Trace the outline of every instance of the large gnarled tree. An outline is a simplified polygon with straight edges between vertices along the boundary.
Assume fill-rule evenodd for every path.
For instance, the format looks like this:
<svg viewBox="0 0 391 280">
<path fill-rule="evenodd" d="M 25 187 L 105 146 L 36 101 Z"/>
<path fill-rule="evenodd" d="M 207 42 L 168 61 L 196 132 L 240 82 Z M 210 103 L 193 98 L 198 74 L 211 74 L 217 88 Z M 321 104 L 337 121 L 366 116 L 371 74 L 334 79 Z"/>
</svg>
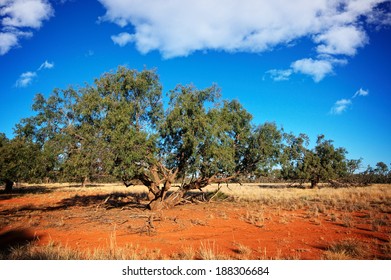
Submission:
<svg viewBox="0 0 391 280">
<path fill-rule="evenodd" d="M 228 182 L 240 175 L 249 174 L 260 168 L 268 168 L 274 163 L 278 154 L 281 135 L 273 123 L 257 127 L 251 124 L 252 116 L 236 101 L 221 101 L 219 89 L 215 86 L 200 90 L 192 86 L 178 86 L 169 93 L 167 110 L 163 109 L 162 89 L 156 72 L 147 70 L 138 71 L 120 67 L 116 72 L 108 73 L 95 80 L 94 84 L 77 89 L 56 90 L 47 99 L 37 94 L 33 108 L 38 114 L 24 122 L 33 124 L 35 130 L 34 141 L 40 144 L 43 151 L 50 151 L 51 161 L 56 159 L 55 169 L 70 179 L 76 179 L 84 182 L 90 177 L 97 174 L 106 174 L 122 180 L 126 186 L 141 183 L 148 187 L 151 204 L 151 208 L 160 207 L 168 191 L 175 182 L 179 185 L 178 198 L 191 189 L 201 189 L 212 183 Z"/>
</svg>

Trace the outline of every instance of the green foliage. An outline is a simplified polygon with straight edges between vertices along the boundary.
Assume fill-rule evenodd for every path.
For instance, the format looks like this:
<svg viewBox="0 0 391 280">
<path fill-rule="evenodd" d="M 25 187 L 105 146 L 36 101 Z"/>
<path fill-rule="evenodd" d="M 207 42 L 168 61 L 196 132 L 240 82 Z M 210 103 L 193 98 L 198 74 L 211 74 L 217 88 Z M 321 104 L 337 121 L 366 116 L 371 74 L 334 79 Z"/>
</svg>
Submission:
<svg viewBox="0 0 391 280">
<path fill-rule="evenodd" d="M 93 104 L 91 110 L 83 114 L 93 119 L 94 115 L 99 117 L 100 121 L 98 126 L 100 127 L 99 135 L 102 140 L 98 147 L 104 147 L 105 168 L 115 176 L 120 179 L 127 181 L 141 177 L 155 162 L 156 151 L 156 142 L 157 134 L 156 129 L 163 116 L 163 107 L 161 93 L 161 85 L 155 72 L 146 70 L 139 72 L 121 67 L 116 72 L 103 75 L 101 78 L 95 81 L 96 87 L 90 91 L 94 97 L 90 98 L 82 99 L 80 106 L 85 109 L 88 104 Z M 97 124 L 93 124 L 92 131 L 96 131 Z M 101 154 L 98 158 L 103 158 Z"/>
<path fill-rule="evenodd" d="M 251 171 L 254 172 L 260 176 L 268 176 L 279 162 L 282 155 L 282 134 L 281 132 L 274 123 L 265 123 L 265 124 L 258 126 L 251 135 L 250 143 L 246 160 L 245 166 L 250 165 L 254 166 Z"/>
<path fill-rule="evenodd" d="M 387 165 L 383 162 L 378 162 L 375 168 L 368 166 L 366 170 L 358 174 L 355 174 L 354 179 L 362 184 L 381 183 L 391 183 L 391 172 Z"/>
<path fill-rule="evenodd" d="M 380 175 L 384 175 L 382 176 L 386 175 L 389 170 L 387 165 L 383 162 L 378 162 L 376 165 L 375 173 L 379 174 Z"/>
<path fill-rule="evenodd" d="M 209 184 L 227 182 L 238 177 L 247 179 L 262 176 L 281 176 L 286 179 L 298 179 L 315 183 L 321 180 L 331 180 L 354 172 L 360 162 L 346 160 L 344 148 L 334 148 L 332 141 L 320 136 L 315 149 L 308 149 L 309 140 L 306 135 L 283 134 L 273 122 L 256 126 L 252 125 L 252 116 L 238 101 L 221 100 L 220 89 L 215 85 L 201 90 L 191 85 L 186 86 L 180 85 L 168 93 L 168 104 L 164 111 L 161 83 L 155 71 L 146 70 L 140 71 L 120 67 L 114 72 L 106 73 L 89 85 L 78 88 L 55 89 L 47 99 L 41 94 L 36 95 L 33 106 L 36 115 L 22 120 L 15 128 L 15 139 L 9 140 L 0 133 L 1 165 L 1 177 L 14 180 L 47 179 L 84 182 L 88 179 L 99 177 L 118 178 L 128 185 L 137 181 L 147 186 L 155 199 L 163 196 L 173 182 L 182 182 L 182 190 L 204 187 Z M 387 166 L 379 164 L 375 172 L 388 173 Z"/>
<path fill-rule="evenodd" d="M 347 152 L 344 148 L 335 148 L 331 140 L 325 140 L 323 135 L 318 136 L 317 145 L 311 150 L 307 149 L 308 141 L 308 137 L 305 135 L 300 135 L 296 137 L 292 135 L 286 135 L 287 144 L 284 150 L 282 164 L 282 173 L 285 179 L 292 179 L 306 181 L 310 181 L 313 188 L 321 181 L 327 181 L 337 179 L 346 176 L 348 173 L 348 162 L 345 156 Z"/>
<path fill-rule="evenodd" d="M 244 109 L 238 101 L 227 101 L 219 102 L 220 92 L 216 85 L 200 91 L 192 86 L 179 86 L 171 92 L 169 107 L 166 114 L 165 120 L 160 127 L 161 139 L 160 154 L 168 168 L 177 169 L 180 177 L 185 181 L 190 181 L 189 186 L 194 183 L 201 187 L 212 182 L 219 182 L 234 177 L 238 174 L 250 172 L 255 169 L 257 159 L 251 154 L 255 151 L 254 147 L 250 147 L 251 142 L 256 142 L 252 135 L 253 131 L 251 123 L 252 116 Z"/>
<path fill-rule="evenodd" d="M 22 135 L 29 133 L 31 139 L 41 146 L 42 151 L 47 159 L 47 174 L 54 171 L 61 173 L 63 179 L 70 181 L 74 180 L 83 182 L 93 176 L 113 175 L 121 179 L 133 178 L 142 171 L 142 164 L 150 162 L 154 155 L 153 148 L 154 130 L 162 114 L 161 89 L 157 75 L 152 71 L 145 71 L 139 72 L 121 67 L 114 73 L 106 73 L 100 78 L 95 80 L 94 86 L 87 85 L 77 90 L 70 88 L 63 90 L 55 89 L 51 95 L 46 99 L 39 93 L 35 98 L 33 108 L 38 114 L 34 117 L 22 120 L 22 124 L 17 126 L 16 133 Z"/>
<path fill-rule="evenodd" d="M 36 177 L 41 173 L 40 162 L 42 159 L 38 145 L 22 138 L 17 138 L 9 140 L 3 135 L 1 135 L 0 154 L 0 181 L 6 182 L 18 182 Z M 8 188 L 12 188 L 12 185 Z"/>
<path fill-rule="evenodd" d="M 285 145 L 284 145 L 282 154 L 281 159 L 281 165 L 282 167 L 281 174 L 284 179 L 303 180 L 307 180 L 306 175 L 304 171 L 304 159 L 306 155 L 309 151 L 308 149 L 309 139 L 307 135 L 303 134 L 296 136 L 292 134 L 284 134 Z"/>
</svg>

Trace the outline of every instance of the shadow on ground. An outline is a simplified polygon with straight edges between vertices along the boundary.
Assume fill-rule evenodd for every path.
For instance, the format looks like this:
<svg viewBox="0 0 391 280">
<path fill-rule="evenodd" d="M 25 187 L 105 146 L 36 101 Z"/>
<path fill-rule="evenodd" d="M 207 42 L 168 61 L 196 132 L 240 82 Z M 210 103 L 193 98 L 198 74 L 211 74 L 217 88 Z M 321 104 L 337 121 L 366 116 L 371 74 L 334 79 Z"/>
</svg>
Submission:
<svg viewBox="0 0 391 280">
<path fill-rule="evenodd" d="M 118 192 L 109 194 L 87 195 L 76 195 L 72 197 L 64 199 L 52 206 L 38 205 L 33 205 L 31 204 L 6 210 L 0 211 L 0 215 L 14 215 L 19 212 L 25 212 L 40 211 L 44 212 L 60 210 L 64 210 L 73 207 L 98 207 L 107 209 L 118 208 L 134 208 L 145 209 L 147 206 L 146 202 L 147 200 L 147 193 L 136 193 Z"/>
<path fill-rule="evenodd" d="M 8 255 L 13 249 L 14 248 L 19 247 L 39 240 L 40 236 L 38 236 L 27 229 L 14 229 L 10 230 L 0 234 L 0 253 Z"/>
<path fill-rule="evenodd" d="M 44 186 L 36 185 L 37 186 L 32 186 L 14 187 L 11 192 L 6 192 L 3 190 L 0 191 L 0 200 L 5 200 L 30 194 L 44 194 L 53 192 L 57 190 L 58 189 L 54 187 L 50 188 Z"/>
</svg>

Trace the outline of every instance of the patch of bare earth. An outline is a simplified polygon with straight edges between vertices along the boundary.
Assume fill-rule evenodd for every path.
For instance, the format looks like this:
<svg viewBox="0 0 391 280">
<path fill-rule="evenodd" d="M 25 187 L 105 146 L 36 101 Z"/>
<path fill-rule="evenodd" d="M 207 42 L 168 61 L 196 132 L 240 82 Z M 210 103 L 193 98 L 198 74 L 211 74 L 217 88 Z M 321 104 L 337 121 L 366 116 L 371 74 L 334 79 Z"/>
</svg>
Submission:
<svg viewBox="0 0 391 280">
<path fill-rule="evenodd" d="M 118 185 L 89 186 L 84 188 L 58 184 L 43 186 L 29 186 L 21 187 L 12 194 L 0 194 L 0 250 L 3 258 L 16 258 L 11 251 L 27 245 L 38 249 L 50 246 L 58 246 L 77 253 L 71 258 L 130 258 L 125 250 L 133 251 L 132 258 L 171 259 L 385 259 L 391 259 L 390 241 L 391 217 L 390 186 L 376 186 L 352 189 L 328 189 L 304 190 L 287 188 L 278 186 L 267 188 L 258 185 L 238 186 L 222 189 L 224 195 L 215 197 L 211 202 L 187 202 L 174 208 L 155 212 L 146 209 L 147 202 L 144 188 L 127 189 Z M 120 256 L 113 251 L 121 252 Z M 112 252 L 107 254 L 101 252 Z"/>
</svg>

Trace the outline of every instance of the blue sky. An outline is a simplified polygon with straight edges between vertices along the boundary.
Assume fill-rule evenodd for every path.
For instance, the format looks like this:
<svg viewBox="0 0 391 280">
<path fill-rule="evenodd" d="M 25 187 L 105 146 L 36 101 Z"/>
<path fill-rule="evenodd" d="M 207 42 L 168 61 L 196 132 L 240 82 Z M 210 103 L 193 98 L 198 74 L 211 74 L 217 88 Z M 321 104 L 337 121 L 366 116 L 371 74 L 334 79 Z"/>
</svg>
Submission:
<svg viewBox="0 0 391 280">
<path fill-rule="evenodd" d="M 156 68 L 166 93 L 176 85 L 192 83 L 200 89 L 215 83 L 222 89 L 223 99 L 238 99 L 253 116 L 255 125 L 271 120 L 288 132 L 308 134 L 313 144 L 317 135 L 323 134 L 334 143 L 347 149 L 349 158 L 363 158 L 363 167 L 369 164 L 373 166 L 379 161 L 391 164 L 391 110 L 391 82 L 389 68 L 391 64 L 391 22 L 390 1 L 374 0 L 174 0 L 167 1 L 151 0 L 59 0 L 55 1 L 35 0 L 0 0 L 0 131 L 12 137 L 13 126 L 22 118 L 31 116 L 32 99 L 36 93 L 50 94 L 54 88 L 64 88 L 70 85 L 84 85 L 105 72 L 114 70 L 121 64 L 138 70 Z"/>
</svg>

